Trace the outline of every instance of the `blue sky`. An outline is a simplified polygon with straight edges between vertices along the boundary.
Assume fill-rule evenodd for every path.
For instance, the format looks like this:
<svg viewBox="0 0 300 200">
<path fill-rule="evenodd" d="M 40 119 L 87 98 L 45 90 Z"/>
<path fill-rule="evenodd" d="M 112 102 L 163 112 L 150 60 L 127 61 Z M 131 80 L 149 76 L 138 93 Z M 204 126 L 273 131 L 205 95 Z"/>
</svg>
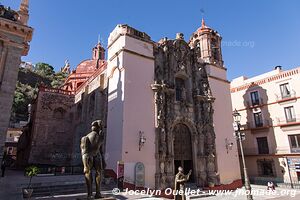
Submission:
<svg viewBox="0 0 300 200">
<path fill-rule="evenodd" d="M 30 0 L 30 19 L 29 24 L 35 29 L 29 55 L 22 60 L 34 62 L 46 62 L 58 69 L 64 65 L 64 61 L 68 58 L 73 68 L 83 60 L 91 57 L 91 49 L 97 42 L 99 33 L 106 45 L 108 36 L 117 24 L 125 23 L 148 33 L 155 42 L 163 37 L 174 38 L 177 32 L 183 32 L 187 41 L 190 36 L 201 24 L 202 12 L 203 8 L 206 24 L 219 32 L 223 38 L 223 59 L 228 70 L 228 76 L 229 80 L 241 75 L 254 76 L 271 70 L 277 65 L 282 65 L 284 69 L 288 69 L 300 66 L 300 1 L 296 0 L 212 0 L 153 0 L 149 1 L 133 0 L 58 0 Z M 2 0 L 1 3 L 15 9 L 19 7 L 20 0 Z"/>
</svg>

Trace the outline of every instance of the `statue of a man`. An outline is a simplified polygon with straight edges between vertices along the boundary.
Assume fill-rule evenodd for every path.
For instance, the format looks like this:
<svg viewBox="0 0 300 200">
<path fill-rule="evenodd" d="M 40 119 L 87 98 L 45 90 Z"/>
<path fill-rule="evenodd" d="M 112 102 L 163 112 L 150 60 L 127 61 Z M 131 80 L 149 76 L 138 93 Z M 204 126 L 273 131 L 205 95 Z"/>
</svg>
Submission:
<svg viewBox="0 0 300 200">
<path fill-rule="evenodd" d="M 80 148 L 81 146 L 82 159 L 84 167 L 84 172 L 87 188 L 87 197 L 88 199 L 92 199 L 92 184 L 93 180 L 92 175 L 92 169 L 94 168 L 96 172 L 95 174 L 96 190 L 95 198 L 101 198 L 100 188 L 101 180 L 101 171 L 105 169 L 105 161 L 101 149 L 104 142 L 104 135 L 102 126 L 102 122 L 101 120 L 97 120 L 97 121 L 92 122 L 92 132 L 89 133 L 85 136 L 81 138 L 81 143 Z"/>
<path fill-rule="evenodd" d="M 175 190 L 174 200 L 185 200 L 185 184 L 189 179 L 192 172 L 192 170 L 191 169 L 187 175 L 186 176 L 183 172 L 183 168 L 181 167 L 179 167 L 178 170 L 178 172 L 175 177 L 175 183 L 174 192 Z"/>
</svg>

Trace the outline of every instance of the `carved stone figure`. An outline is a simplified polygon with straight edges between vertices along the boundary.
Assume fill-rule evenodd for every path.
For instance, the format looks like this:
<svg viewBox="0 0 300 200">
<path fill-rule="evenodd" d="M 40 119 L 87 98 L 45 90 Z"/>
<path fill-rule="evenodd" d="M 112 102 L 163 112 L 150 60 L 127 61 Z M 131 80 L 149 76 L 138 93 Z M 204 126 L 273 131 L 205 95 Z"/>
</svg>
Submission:
<svg viewBox="0 0 300 200">
<path fill-rule="evenodd" d="M 100 188 L 101 180 L 101 171 L 105 169 L 105 162 L 104 157 L 102 154 L 101 149 L 104 142 L 104 135 L 102 126 L 102 122 L 101 120 L 97 120 L 97 121 L 92 122 L 92 131 L 82 138 L 80 148 L 81 146 L 82 159 L 84 167 L 84 172 L 87 188 L 87 197 L 88 199 L 92 199 L 92 184 L 93 180 L 92 175 L 92 171 L 93 167 L 96 171 L 95 176 L 96 187 L 96 191 L 95 198 L 101 198 Z"/>
<path fill-rule="evenodd" d="M 189 179 L 192 172 L 192 170 L 191 169 L 187 175 L 185 175 L 182 167 L 179 167 L 178 170 L 178 172 L 175 177 L 175 185 L 174 189 L 175 193 L 174 198 L 176 200 L 185 200 L 185 184 Z"/>
</svg>

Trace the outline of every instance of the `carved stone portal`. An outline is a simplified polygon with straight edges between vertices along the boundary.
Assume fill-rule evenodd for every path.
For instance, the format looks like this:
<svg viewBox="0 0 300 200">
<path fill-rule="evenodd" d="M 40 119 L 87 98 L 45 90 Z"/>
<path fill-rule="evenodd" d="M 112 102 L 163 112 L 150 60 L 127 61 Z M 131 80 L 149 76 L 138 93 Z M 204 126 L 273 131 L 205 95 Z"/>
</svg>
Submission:
<svg viewBox="0 0 300 200">
<path fill-rule="evenodd" d="M 211 94 L 208 78 L 205 68 L 205 63 L 198 61 L 196 50 L 190 48 L 184 40 L 183 35 L 174 40 L 165 39 L 155 48 L 155 80 L 152 89 L 154 93 L 155 103 L 156 147 L 156 188 L 161 189 L 174 186 L 174 176 L 179 166 L 183 167 L 185 171 L 193 170 L 189 181 L 195 182 L 199 186 L 205 186 L 212 183 L 218 185 L 219 179 L 216 164 L 215 134 L 213 124 L 213 98 Z"/>
</svg>

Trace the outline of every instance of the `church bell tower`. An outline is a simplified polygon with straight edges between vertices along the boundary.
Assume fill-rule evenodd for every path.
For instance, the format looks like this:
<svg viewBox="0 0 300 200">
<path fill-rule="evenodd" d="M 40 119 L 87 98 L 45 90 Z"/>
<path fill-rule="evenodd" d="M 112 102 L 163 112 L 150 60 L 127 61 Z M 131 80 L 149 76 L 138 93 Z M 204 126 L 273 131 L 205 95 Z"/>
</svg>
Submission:
<svg viewBox="0 0 300 200">
<path fill-rule="evenodd" d="M 97 59 L 104 60 L 105 58 L 105 50 L 103 46 L 101 45 L 100 40 L 95 47 L 93 49 L 93 57 L 92 55 L 93 60 L 99 60 Z"/>
<path fill-rule="evenodd" d="M 206 25 L 204 19 L 202 19 L 202 23 L 201 27 L 196 30 L 191 36 L 189 44 L 191 48 L 196 50 L 198 57 L 202 59 L 203 61 L 216 66 L 219 67 L 223 68 L 223 64 L 221 46 L 221 42 L 222 38 L 218 32 L 214 30 L 207 26 Z"/>
<path fill-rule="evenodd" d="M 218 168 L 218 171 L 220 175 L 220 184 L 227 184 L 228 182 L 240 179 L 239 166 L 235 164 L 238 163 L 237 144 L 234 145 L 232 151 L 227 154 L 224 150 L 224 141 L 230 141 L 234 142 L 236 138 L 233 138 L 232 117 L 232 110 L 230 90 L 230 83 L 227 79 L 227 70 L 224 65 L 222 57 L 221 42 L 222 38 L 219 33 L 206 25 L 204 19 L 202 19 L 202 25 L 191 35 L 189 43 L 190 48 L 194 49 L 198 62 L 204 63 L 208 78 L 208 80 L 212 95 L 215 99 L 213 105 L 214 112 L 213 119 L 215 135 L 217 166 L 223 166 Z"/>
</svg>

